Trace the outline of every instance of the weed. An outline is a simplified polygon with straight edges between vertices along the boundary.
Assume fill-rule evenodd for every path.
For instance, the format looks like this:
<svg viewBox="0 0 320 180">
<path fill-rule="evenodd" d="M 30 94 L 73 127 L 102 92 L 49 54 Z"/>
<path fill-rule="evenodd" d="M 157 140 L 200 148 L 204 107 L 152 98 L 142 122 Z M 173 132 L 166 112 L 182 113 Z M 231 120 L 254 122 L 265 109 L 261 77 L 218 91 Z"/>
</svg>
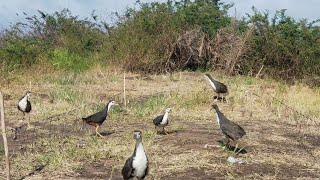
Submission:
<svg viewBox="0 0 320 180">
<path fill-rule="evenodd" d="M 84 58 L 79 55 L 73 53 L 69 53 L 67 50 L 61 49 L 55 49 L 52 54 L 52 64 L 55 68 L 60 69 L 62 69 L 77 72 L 81 72 L 89 68 L 89 64 L 90 65 L 88 60 Z"/>
</svg>

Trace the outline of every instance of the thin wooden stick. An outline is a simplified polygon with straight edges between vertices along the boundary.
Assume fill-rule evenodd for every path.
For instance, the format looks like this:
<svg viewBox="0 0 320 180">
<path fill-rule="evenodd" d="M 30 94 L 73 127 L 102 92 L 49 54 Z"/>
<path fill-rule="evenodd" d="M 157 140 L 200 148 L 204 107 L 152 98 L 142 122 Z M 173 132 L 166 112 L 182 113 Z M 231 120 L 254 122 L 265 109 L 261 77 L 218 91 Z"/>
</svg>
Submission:
<svg viewBox="0 0 320 180">
<path fill-rule="evenodd" d="M 255 77 L 258 78 L 259 77 L 262 70 L 264 66 L 263 64 L 258 72 Z"/>
<path fill-rule="evenodd" d="M 0 93 L 0 112 L 1 126 L 3 139 L 3 143 L 5 151 L 6 170 L 7 174 L 7 180 L 10 180 L 10 167 L 9 156 L 7 140 L 6 133 L 5 123 L 4 114 L 4 105 L 3 96 L 1 92 Z"/>
<path fill-rule="evenodd" d="M 126 101 L 126 75 L 124 70 L 123 81 L 123 96 L 124 106 L 126 107 L 127 106 Z"/>
</svg>

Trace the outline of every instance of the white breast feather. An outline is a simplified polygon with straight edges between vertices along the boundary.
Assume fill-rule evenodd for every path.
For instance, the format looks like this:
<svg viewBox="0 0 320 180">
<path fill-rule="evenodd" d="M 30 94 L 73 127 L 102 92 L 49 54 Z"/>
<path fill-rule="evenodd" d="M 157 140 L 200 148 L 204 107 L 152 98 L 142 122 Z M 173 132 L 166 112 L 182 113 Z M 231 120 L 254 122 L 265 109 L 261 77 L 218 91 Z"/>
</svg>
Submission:
<svg viewBox="0 0 320 180">
<path fill-rule="evenodd" d="M 24 111 L 26 110 L 27 104 L 27 97 L 25 96 L 24 98 L 19 101 L 18 105 L 20 108 L 21 109 Z"/>
<path fill-rule="evenodd" d="M 206 76 L 206 78 L 209 82 L 213 89 L 216 90 L 216 86 L 214 84 L 209 78 L 209 77 Z"/>
<path fill-rule="evenodd" d="M 144 150 L 142 143 L 140 143 L 137 148 L 136 153 L 136 154 L 133 160 L 133 165 L 132 163 L 134 170 L 135 168 L 135 176 L 140 177 L 142 177 L 145 173 L 145 171 L 147 167 L 147 157 Z"/>
<path fill-rule="evenodd" d="M 218 115 L 218 113 L 216 113 L 216 116 L 219 127 L 220 127 L 220 119 Z"/>
<path fill-rule="evenodd" d="M 165 115 L 164 115 L 162 120 L 160 124 L 162 125 L 167 124 L 168 120 L 168 117 L 169 113 L 167 112 L 166 111 Z"/>
</svg>

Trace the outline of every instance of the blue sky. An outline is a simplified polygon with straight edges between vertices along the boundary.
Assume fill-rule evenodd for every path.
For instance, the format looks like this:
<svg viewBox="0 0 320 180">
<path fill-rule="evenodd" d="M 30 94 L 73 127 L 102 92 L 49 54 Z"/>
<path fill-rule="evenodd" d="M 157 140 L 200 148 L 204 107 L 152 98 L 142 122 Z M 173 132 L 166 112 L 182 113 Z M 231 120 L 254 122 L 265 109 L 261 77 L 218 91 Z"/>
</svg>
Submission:
<svg viewBox="0 0 320 180">
<path fill-rule="evenodd" d="M 88 17 L 93 10 L 96 10 L 96 14 L 110 21 L 108 18 L 111 12 L 119 11 L 123 11 L 127 6 L 134 6 L 135 0 L 0 0 L 0 29 L 7 27 L 13 22 L 21 20 L 23 16 L 17 16 L 16 13 L 21 14 L 25 12 L 29 14 L 35 14 L 38 9 L 51 13 L 66 8 L 70 9 L 74 15 L 78 15 L 81 17 Z M 233 2 L 235 6 L 230 10 L 230 14 L 234 16 L 235 12 L 238 17 L 244 16 L 246 12 L 251 12 L 251 7 L 254 6 L 261 10 L 268 10 L 272 13 L 279 9 L 287 9 L 287 13 L 297 19 L 306 18 L 310 20 L 314 20 L 320 17 L 320 0 L 310 0 L 306 1 L 298 0 L 222 0 L 225 2 Z M 143 2 L 151 2 L 155 0 L 140 0 Z M 164 2 L 165 0 L 157 0 Z"/>
</svg>

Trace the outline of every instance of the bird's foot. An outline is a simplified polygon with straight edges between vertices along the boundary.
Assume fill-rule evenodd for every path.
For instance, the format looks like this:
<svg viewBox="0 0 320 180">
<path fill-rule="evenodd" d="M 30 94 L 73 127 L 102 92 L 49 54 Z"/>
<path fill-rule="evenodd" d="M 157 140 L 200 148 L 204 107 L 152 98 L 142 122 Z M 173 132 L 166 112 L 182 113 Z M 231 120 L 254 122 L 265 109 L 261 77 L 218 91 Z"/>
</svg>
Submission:
<svg viewBox="0 0 320 180">
<path fill-rule="evenodd" d="M 224 103 L 227 103 L 227 101 L 225 97 L 223 97 L 222 100 Z"/>
<path fill-rule="evenodd" d="M 102 138 L 104 138 L 104 136 L 99 133 L 96 133 L 96 135 Z"/>
</svg>

